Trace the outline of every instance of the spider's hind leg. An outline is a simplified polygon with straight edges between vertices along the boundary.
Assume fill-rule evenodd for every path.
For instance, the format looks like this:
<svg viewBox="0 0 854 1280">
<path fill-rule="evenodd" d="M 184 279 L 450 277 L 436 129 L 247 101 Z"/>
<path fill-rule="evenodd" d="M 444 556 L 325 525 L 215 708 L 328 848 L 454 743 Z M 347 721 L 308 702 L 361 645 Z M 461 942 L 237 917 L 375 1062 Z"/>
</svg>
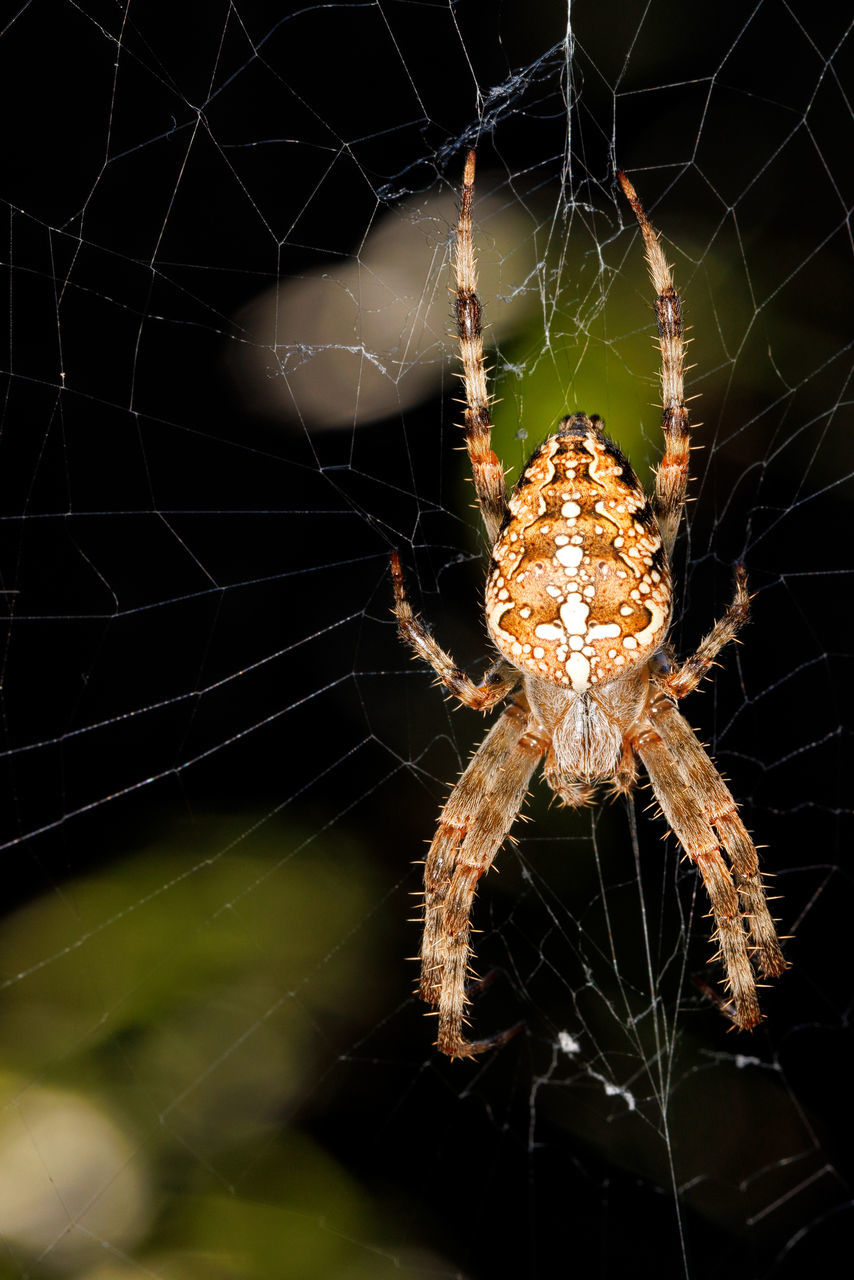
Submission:
<svg viewBox="0 0 854 1280">
<path fill-rule="evenodd" d="M 472 210 L 476 153 L 471 149 L 466 157 L 459 219 L 457 227 L 455 260 L 456 280 L 456 314 L 466 402 L 465 419 L 465 435 L 476 494 L 490 545 L 494 545 L 507 512 L 507 494 L 503 468 L 491 446 L 491 423 L 482 336 L 482 308 L 477 292 L 477 271 L 472 235 Z"/>
<path fill-rule="evenodd" d="M 684 357 L 685 343 L 681 301 L 660 243 L 659 235 L 651 225 L 633 186 L 622 170 L 617 172 L 617 178 L 638 222 L 643 239 L 650 278 L 656 294 L 655 306 L 661 356 L 662 428 L 666 450 L 657 470 L 653 507 L 659 522 L 665 554 L 669 557 L 678 531 L 689 475 L 690 431 L 688 410 L 684 398 Z"/>
</svg>

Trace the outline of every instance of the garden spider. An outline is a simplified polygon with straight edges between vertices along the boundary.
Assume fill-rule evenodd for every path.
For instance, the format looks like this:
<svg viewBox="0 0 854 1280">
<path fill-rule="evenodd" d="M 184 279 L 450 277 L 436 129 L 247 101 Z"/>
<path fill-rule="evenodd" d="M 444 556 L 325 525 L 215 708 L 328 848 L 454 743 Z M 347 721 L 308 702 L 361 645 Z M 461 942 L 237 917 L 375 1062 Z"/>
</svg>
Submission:
<svg viewBox="0 0 854 1280">
<path fill-rule="evenodd" d="M 464 705 L 483 712 L 495 707 L 522 685 L 485 737 L 446 803 L 424 867 L 425 907 L 420 996 L 438 1010 L 438 1048 L 452 1058 L 467 1058 L 507 1039 L 519 1028 L 476 1042 L 464 1038 L 470 947 L 470 912 L 479 879 L 489 869 L 523 802 L 534 768 L 545 755 L 545 781 L 566 805 L 577 808 L 591 800 L 597 784 L 610 781 L 616 795 L 634 789 L 641 760 L 664 816 L 703 878 L 711 903 L 733 1021 L 741 1029 L 754 1028 L 761 1019 L 751 959 L 765 977 L 780 975 L 786 966 L 763 891 L 756 852 L 732 796 L 676 704 L 699 685 L 721 648 L 734 638 L 750 611 L 746 575 L 738 565 L 733 602 L 690 658 L 677 665 L 666 642 L 672 613 L 669 559 L 678 529 L 689 475 L 690 430 L 683 390 L 684 341 L 680 302 L 663 252 L 630 181 L 619 171 L 617 179 L 639 222 L 655 299 L 661 357 L 662 421 L 665 449 L 649 499 L 624 455 L 605 435 L 601 418 L 574 412 L 534 453 L 508 499 L 501 463 L 490 447 L 490 420 L 471 220 L 476 153 L 467 153 L 456 241 L 456 313 L 466 398 L 465 435 L 475 488 L 491 549 L 485 604 L 487 629 L 501 656 L 476 686 L 428 633 L 406 598 L 399 557 L 391 557 L 399 634 Z"/>
</svg>

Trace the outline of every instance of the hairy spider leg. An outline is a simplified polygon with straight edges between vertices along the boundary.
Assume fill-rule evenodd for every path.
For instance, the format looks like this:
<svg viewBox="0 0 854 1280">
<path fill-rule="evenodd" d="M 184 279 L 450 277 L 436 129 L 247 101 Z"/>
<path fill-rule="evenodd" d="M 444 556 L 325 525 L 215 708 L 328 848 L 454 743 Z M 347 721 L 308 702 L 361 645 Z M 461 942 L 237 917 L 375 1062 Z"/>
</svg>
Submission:
<svg viewBox="0 0 854 1280">
<path fill-rule="evenodd" d="M 647 771 L 657 800 L 677 839 L 700 872 L 709 897 L 716 926 L 715 936 L 718 942 L 735 1010 L 735 1022 L 743 1029 L 750 1029 L 758 1024 L 761 1018 L 744 926 L 739 908 L 739 896 L 731 875 L 720 853 L 719 842 L 708 820 L 697 805 L 694 793 L 684 779 L 666 740 L 668 729 L 662 713 L 665 706 L 678 715 L 672 705 L 663 699 L 651 707 L 648 722 L 640 726 L 633 744 Z"/>
<path fill-rule="evenodd" d="M 756 849 L 741 819 L 733 796 L 687 722 L 669 700 L 662 698 L 654 709 L 656 726 L 692 795 L 699 802 L 704 820 L 715 830 L 728 857 L 742 906 L 742 913 L 761 973 L 767 977 L 779 976 L 787 967 L 768 908 L 761 877 Z"/>
<path fill-rule="evenodd" d="M 397 619 L 399 635 L 412 649 L 415 655 L 420 657 L 432 667 L 441 682 L 465 705 L 475 710 L 488 711 L 495 707 L 519 683 L 520 673 L 502 658 L 489 669 L 480 684 L 476 685 L 453 661 L 452 657 L 433 638 L 413 611 L 406 595 L 403 574 L 398 554 L 393 552 L 390 565 L 395 599 L 394 612 Z"/>
<path fill-rule="evenodd" d="M 694 654 L 666 674 L 655 677 L 656 683 L 672 697 L 679 701 L 696 689 L 711 667 L 721 649 L 735 639 L 740 629 L 748 621 L 750 610 L 750 598 L 744 566 L 736 565 L 734 595 L 723 619 L 717 621 L 707 636 L 701 641 Z"/>
<path fill-rule="evenodd" d="M 482 326 L 482 308 L 477 293 L 477 270 L 472 238 L 472 209 L 476 155 L 471 149 L 466 157 L 460 212 L 456 235 L 455 269 L 456 273 L 456 312 L 466 404 L 464 419 L 466 444 L 471 464 L 475 489 L 490 546 L 495 543 L 507 511 L 507 493 L 502 465 L 491 447 L 491 423 L 483 353 Z"/>
<path fill-rule="evenodd" d="M 674 286 L 670 270 L 660 244 L 660 236 L 650 224 L 633 186 L 622 171 L 617 172 L 618 181 L 635 214 L 643 237 L 650 278 L 657 295 L 655 305 L 661 355 L 662 430 L 665 442 L 665 452 L 657 469 L 653 505 L 660 527 L 663 545 L 668 558 L 673 548 L 683 509 L 689 475 L 690 432 L 688 411 L 684 399 L 684 335 L 681 300 Z"/>
<path fill-rule="evenodd" d="M 488 871 L 522 805 L 533 772 L 549 743 L 530 726 L 530 713 L 521 698 L 508 706 L 484 739 L 448 799 L 425 864 L 425 910 L 420 995 L 426 1002 L 439 1007 L 438 1049 L 452 1058 L 469 1058 L 507 1038 L 508 1033 L 477 1042 L 467 1042 L 464 1032 L 470 954 L 470 913 L 478 881 Z"/>
</svg>

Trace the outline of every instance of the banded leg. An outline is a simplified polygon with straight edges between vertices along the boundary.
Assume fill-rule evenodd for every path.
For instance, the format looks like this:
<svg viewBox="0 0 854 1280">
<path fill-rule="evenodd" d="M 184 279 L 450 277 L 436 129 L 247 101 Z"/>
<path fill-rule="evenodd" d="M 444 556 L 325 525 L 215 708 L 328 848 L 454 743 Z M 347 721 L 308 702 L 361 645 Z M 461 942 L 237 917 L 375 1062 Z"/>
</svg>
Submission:
<svg viewBox="0 0 854 1280">
<path fill-rule="evenodd" d="M 460 212 L 456 236 L 456 313 L 466 402 L 465 419 L 466 444 L 472 469 L 474 485 L 490 545 L 494 545 L 507 511 L 506 486 L 502 466 L 491 447 L 491 423 L 483 353 L 481 304 L 477 294 L 477 272 L 472 237 L 472 208 L 476 153 L 470 149 L 465 163 Z"/>
<path fill-rule="evenodd" d="M 734 1007 L 734 1020 L 739 1028 L 748 1030 L 757 1025 L 761 1018 L 745 932 L 739 907 L 739 896 L 731 875 L 720 853 L 719 842 L 709 822 L 699 811 L 692 793 L 662 736 L 650 723 L 635 735 L 633 744 L 646 769 L 659 804 L 676 837 L 701 874 L 709 897 L 716 926 L 716 934 Z"/>
<path fill-rule="evenodd" d="M 693 691 L 699 684 L 707 673 L 721 649 L 733 640 L 749 617 L 750 607 L 746 572 L 740 563 L 735 570 L 735 593 L 723 619 L 717 621 L 709 634 L 702 640 L 695 653 L 667 675 L 656 676 L 656 682 L 670 697 L 680 700 Z"/>
<path fill-rule="evenodd" d="M 675 540 L 685 499 L 689 472 L 690 429 L 688 412 L 684 399 L 684 336 L 681 303 L 656 232 L 649 222 L 633 186 L 621 170 L 616 176 L 635 214 L 642 234 L 650 277 L 656 296 L 655 306 L 661 355 L 662 424 L 666 450 L 657 470 L 653 506 L 660 526 L 664 551 L 669 558 Z"/>
<path fill-rule="evenodd" d="M 451 657 L 433 638 L 413 611 L 406 595 L 400 559 L 396 552 L 391 555 L 391 571 L 395 600 L 394 611 L 397 618 L 399 635 L 413 650 L 433 668 L 442 683 L 465 705 L 475 710 L 487 711 L 494 707 L 508 695 L 519 681 L 520 673 L 503 659 L 494 664 L 487 672 L 478 686 L 453 662 Z"/>
<path fill-rule="evenodd" d="M 756 849 L 739 815 L 734 798 L 686 720 L 669 701 L 662 699 L 653 709 L 654 722 L 705 818 L 716 831 L 729 859 L 742 906 L 742 913 L 749 932 L 760 971 L 767 977 L 779 976 L 788 967 L 781 950 L 774 923 L 769 912 L 761 877 Z"/>
<path fill-rule="evenodd" d="M 482 743 L 457 784 L 441 814 L 440 823 L 425 864 L 425 909 L 420 996 L 439 1009 L 438 1049 L 453 1058 L 471 1057 L 504 1039 L 506 1035 L 469 1043 L 463 1034 L 470 949 L 470 912 L 478 880 L 490 867 L 523 802 L 532 773 L 549 743 L 529 728 L 530 714 L 522 702 L 514 702 L 503 712 Z"/>
</svg>

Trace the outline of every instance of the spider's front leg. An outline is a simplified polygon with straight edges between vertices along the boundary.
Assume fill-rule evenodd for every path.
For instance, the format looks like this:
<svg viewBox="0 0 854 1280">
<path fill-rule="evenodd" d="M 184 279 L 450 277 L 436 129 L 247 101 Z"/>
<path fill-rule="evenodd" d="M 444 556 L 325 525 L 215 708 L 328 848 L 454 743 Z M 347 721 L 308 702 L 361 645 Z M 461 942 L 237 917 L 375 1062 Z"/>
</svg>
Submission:
<svg viewBox="0 0 854 1280">
<path fill-rule="evenodd" d="M 673 704 L 662 698 L 650 710 L 648 719 L 633 733 L 633 746 L 644 765 L 663 813 L 676 837 L 701 874 L 710 900 L 725 969 L 734 1007 L 734 1020 L 739 1028 L 749 1031 L 759 1023 L 761 1016 L 738 895 L 731 875 L 721 855 L 719 842 L 705 813 L 704 796 L 691 786 L 683 774 L 668 728 L 666 708 L 678 716 Z"/>
<path fill-rule="evenodd" d="M 654 708 L 654 716 L 662 736 L 707 824 L 716 832 L 729 860 L 746 928 L 760 972 L 767 977 L 778 977 L 787 967 L 767 904 L 756 849 L 740 816 L 734 798 L 686 720 L 668 699 L 660 699 Z"/>
<path fill-rule="evenodd" d="M 425 911 L 420 992 L 423 999 L 439 1009 L 438 1049 L 452 1058 L 468 1058 L 503 1041 L 520 1028 L 481 1041 L 467 1041 L 463 1033 L 469 972 L 470 940 L 470 912 L 479 879 L 489 869 L 524 800 L 531 775 L 549 743 L 521 697 L 505 709 L 476 752 L 445 805 L 425 866 Z"/>
<path fill-rule="evenodd" d="M 425 661 L 433 668 L 442 683 L 465 705 L 475 710 L 488 711 L 504 699 L 518 683 L 521 674 L 503 659 L 489 669 L 480 684 L 476 685 L 453 661 L 452 657 L 439 646 L 413 611 L 406 595 L 402 570 L 399 557 L 396 552 L 391 555 L 391 571 L 395 601 L 394 610 L 401 638 Z"/>
<path fill-rule="evenodd" d="M 711 903 L 733 1005 L 733 1020 L 740 1029 L 751 1030 L 761 1019 L 751 961 L 752 955 L 764 977 L 779 976 L 787 967 L 765 897 L 756 849 L 739 815 L 734 798 L 688 724 L 671 699 L 659 692 L 652 698 L 645 721 L 632 733 L 632 744 L 645 767 L 662 810 L 679 842 L 700 871 Z M 723 847 L 731 865 L 731 873 L 720 853 Z"/>
<path fill-rule="evenodd" d="M 730 861 L 746 922 L 760 970 L 766 976 L 779 976 L 787 967 L 768 908 L 760 873 L 756 849 L 741 819 L 734 798 L 687 722 L 668 699 L 681 699 L 698 686 L 722 648 L 733 639 L 749 617 L 750 598 L 744 566 L 738 563 L 735 573 L 735 593 L 725 615 L 702 641 L 695 653 L 674 670 L 654 677 L 655 682 L 666 697 L 657 699 L 654 704 L 657 719 L 682 775 L 692 794 L 698 797 L 706 819 L 717 833 Z"/>
</svg>

